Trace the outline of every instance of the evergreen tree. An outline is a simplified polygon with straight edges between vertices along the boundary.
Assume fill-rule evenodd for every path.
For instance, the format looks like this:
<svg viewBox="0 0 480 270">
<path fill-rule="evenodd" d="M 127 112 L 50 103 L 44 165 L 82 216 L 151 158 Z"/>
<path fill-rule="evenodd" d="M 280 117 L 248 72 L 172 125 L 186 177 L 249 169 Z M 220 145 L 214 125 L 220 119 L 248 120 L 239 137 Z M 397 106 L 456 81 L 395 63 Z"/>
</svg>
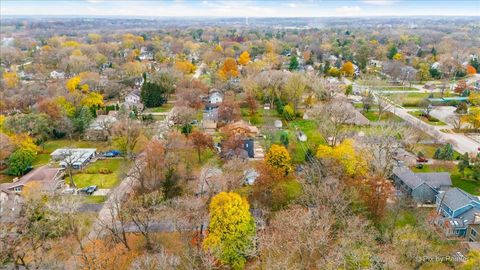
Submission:
<svg viewBox="0 0 480 270">
<path fill-rule="evenodd" d="M 298 60 L 296 56 L 292 55 L 290 59 L 289 69 L 290 71 L 297 70 L 299 66 L 299 64 Z"/>
<path fill-rule="evenodd" d="M 393 58 L 398 52 L 398 50 L 396 46 L 394 45 L 392 46 L 391 46 L 387 55 L 388 59 L 393 59 Z"/>
<path fill-rule="evenodd" d="M 144 82 L 141 89 L 141 99 L 146 108 L 158 107 L 162 105 L 166 102 L 166 89 L 160 85 L 154 83 L 148 82 Z"/>
</svg>

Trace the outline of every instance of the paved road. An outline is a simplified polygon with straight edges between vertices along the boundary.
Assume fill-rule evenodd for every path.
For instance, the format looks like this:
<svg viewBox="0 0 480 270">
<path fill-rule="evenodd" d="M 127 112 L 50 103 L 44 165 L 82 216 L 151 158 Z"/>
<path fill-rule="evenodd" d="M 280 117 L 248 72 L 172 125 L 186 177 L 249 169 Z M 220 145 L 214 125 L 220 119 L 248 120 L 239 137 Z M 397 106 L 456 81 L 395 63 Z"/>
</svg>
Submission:
<svg viewBox="0 0 480 270">
<path fill-rule="evenodd" d="M 425 132 L 431 136 L 438 141 L 444 143 L 448 142 L 452 144 L 455 150 L 460 153 L 466 153 L 464 152 L 473 153 L 477 153 L 480 146 L 480 144 L 473 140 L 462 134 L 458 134 L 446 133 L 440 131 L 440 129 L 449 129 L 449 126 L 432 126 L 409 114 L 405 108 L 399 106 L 388 100 L 392 105 L 388 110 L 406 121 L 415 127 Z M 378 95 L 375 96 L 382 98 Z"/>
</svg>

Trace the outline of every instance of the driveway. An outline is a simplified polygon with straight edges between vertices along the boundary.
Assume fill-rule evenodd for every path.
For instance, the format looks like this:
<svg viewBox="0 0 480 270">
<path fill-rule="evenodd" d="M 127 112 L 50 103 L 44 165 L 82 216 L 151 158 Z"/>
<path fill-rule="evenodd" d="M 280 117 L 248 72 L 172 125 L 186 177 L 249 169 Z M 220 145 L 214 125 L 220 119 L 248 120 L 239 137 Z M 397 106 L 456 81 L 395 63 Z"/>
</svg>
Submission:
<svg viewBox="0 0 480 270">
<path fill-rule="evenodd" d="M 455 113 L 456 107 L 452 106 L 435 106 L 433 110 L 430 113 L 430 115 L 448 124 L 449 117 L 450 117 L 456 114 Z"/>
</svg>

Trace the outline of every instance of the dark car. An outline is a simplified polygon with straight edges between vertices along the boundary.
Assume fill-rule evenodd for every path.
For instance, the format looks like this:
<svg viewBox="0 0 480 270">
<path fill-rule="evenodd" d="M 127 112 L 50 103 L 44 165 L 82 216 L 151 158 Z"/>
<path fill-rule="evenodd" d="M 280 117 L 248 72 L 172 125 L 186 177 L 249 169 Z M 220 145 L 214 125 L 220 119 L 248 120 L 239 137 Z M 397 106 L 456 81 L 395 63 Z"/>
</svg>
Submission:
<svg viewBox="0 0 480 270">
<path fill-rule="evenodd" d="M 86 187 L 79 190 L 79 193 L 84 193 L 88 195 L 92 195 L 97 189 L 97 186 L 95 185 L 91 185 L 93 186 Z"/>
<path fill-rule="evenodd" d="M 424 157 L 417 157 L 417 162 L 422 163 L 427 163 L 428 161 L 429 160 Z"/>
</svg>

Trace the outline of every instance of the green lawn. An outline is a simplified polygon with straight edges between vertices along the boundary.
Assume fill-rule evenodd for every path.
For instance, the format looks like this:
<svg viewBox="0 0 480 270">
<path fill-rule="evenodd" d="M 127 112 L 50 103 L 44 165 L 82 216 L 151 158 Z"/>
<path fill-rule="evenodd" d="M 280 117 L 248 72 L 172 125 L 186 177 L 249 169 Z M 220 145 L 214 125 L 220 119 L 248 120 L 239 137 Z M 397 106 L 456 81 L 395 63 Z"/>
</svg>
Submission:
<svg viewBox="0 0 480 270">
<path fill-rule="evenodd" d="M 104 203 L 106 201 L 107 197 L 108 196 L 102 195 L 93 195 L 89 196 L 85 196 L 83 202 L 86 204 L 97 204 Z"/>
<path fill-rule="evenodd" d="M 400 104 L 405 107 L 417 107 L 424 99 L 428 98 L 430 94 L 428 93 L 422 93 L 415 92 L 411 93 L 392 93 L 382 94 L 391 100 L 398 104 Z"/>
<path fill-rule="evenodd" d="M 442 126 L 446 125 L 445 123 L 431 116 L 430 118 L 425 117 L 421 115 L 422 113 L 422 111 L 410 111 L 409 114 L 416 117 L 417 118 L 428 124 L 436 126 Z"/>
<path fill-rule="evenodd" d="M 417 154 L 420 152 L 422 152 L 425 156 L 426 158 L 431 159 L 432 159 L 435 153 L 436 149 L 443 146 L 444 145 L 438 144 L 417 144 L 415 148 L 415 154 Z M 454 160 L 458 160 L 457 159 L 461 154 L 454 150 L 453 157 Z"/>
<path fill-rule="evenodd" d="M 404 120 L 390 112 L 386 112 L 382 113 L 382 115 L 380 119 L 378 119 L 378 111 L 371 111 L 365 112 L 367 111 L 362 111 L 362 114 L 369 120 L 373 122 L 379 121 L 385 121 L 390 120 L 396 122 L 401 122 Z"/>
<path fill-rule="evenodd" d="M 306 152 L 309 148 L 314 154 L 319 144 L 324 144 L 325 140 L 318 131 L 318 127 L 316 122 L 312 120 L 305 120 L 301 119 L 299 120 L 295 120 L 289 123 L 289 139 L 290 143 L 288 148 L 292 157 L 292 161 L 295 163 L 302 163 L 305 159 Z M 307 142 L 298 142 L 295 133 L 296 129 L 303 131 L 307 137 Z"/>
<path fill-rule="evenodd" d="M 85 168 L 81 171 L 77 173 L 73 176 L 74 181 L 78 188 L 86 187 L 92 185 L 96 185 L 100 188 L 111 188 L 117 185 L 119 181 L 119 171 L 121 166 L 125 166 L 125 161 L 122 159 L 106 159 L 104 160 L 99 160 L 90 164 Z M 103 174 L 99 173 L 99 169 L 107 169 L 113 172 L 107 174 Z M 68 181 L 68 179 L 65 180 Z"/>
<path fill-rule="evenodd" d="M 166 103 L 159 107 L 149 108 L 145 110 L 146 113 L 151 112 L 166 112 L 170 111 L 173 107 L 175 105 L 171 103 Z"/>
</svg>

